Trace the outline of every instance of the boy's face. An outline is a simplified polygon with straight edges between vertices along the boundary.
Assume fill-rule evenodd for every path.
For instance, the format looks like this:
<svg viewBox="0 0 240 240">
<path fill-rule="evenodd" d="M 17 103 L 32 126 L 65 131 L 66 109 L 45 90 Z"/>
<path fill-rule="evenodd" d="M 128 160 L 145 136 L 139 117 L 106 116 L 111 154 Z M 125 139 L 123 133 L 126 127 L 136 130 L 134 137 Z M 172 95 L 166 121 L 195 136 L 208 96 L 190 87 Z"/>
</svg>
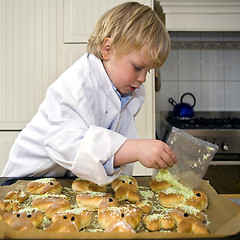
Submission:
<svg viewBox="0 0 240 240">
<path fill-rule="evenodd" d="M 140 51 L 132 51 L 126 54 L 119 56 L 115 51 L 110 49 L 110 39 L 106 39 L 106 41 L 103 45 L 102 51 L 103 59 L 103 64 L 108 75 L 112 82 L 119 92 L 126 94 L 135 91 L 135 89 L 139 88 L 141 84 L 145 82 L 147 73 L 151 68 L 146 58 L 146 52 L 144 48 L 140 49 Z"/>
</svg>

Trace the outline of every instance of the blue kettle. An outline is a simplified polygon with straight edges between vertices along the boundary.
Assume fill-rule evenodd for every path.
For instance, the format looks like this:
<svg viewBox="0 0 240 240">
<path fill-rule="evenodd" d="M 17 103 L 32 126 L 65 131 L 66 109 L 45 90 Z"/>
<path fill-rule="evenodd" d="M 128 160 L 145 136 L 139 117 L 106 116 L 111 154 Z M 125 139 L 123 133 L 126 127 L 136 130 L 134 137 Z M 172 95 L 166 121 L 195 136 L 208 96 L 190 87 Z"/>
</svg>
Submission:
<svg viewBox="0 0 240 240">
<path fill-rule="evenodd" d="M 194 109 L 193 109 L 196 103 L 196 99 L 194 95 L 191 93 L 187 93 L 189 92 L 185 93 L 181 96 L 181 98 L 180 103 L 177 104 L 172 97 L 168 99 L 169 103 L 171 103 L 174 108 L 173 113 L 174 117 L 180 119 L 184 120 L 193 119 L 194 117 Z M 184 97 L 188 95 L 190 95 L 193 99 L 193 104 L 191 105 L 187 103 L 183 102 Z"/>
</svg>

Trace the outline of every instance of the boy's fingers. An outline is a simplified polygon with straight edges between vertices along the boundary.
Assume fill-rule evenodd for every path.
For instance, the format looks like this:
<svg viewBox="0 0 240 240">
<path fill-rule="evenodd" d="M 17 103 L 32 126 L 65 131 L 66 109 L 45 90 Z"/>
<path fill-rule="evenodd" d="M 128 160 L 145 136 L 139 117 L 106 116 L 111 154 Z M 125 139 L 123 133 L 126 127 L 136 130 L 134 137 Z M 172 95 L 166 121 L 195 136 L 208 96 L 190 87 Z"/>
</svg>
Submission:
<svg viewBox="0 0 240 240">
<path fill-rule="evenodd" d="M 168 145 L 166 145 L 166 149 L 165 150 L 168 154 L 171 159 L 172 159 L 173 163 L 173 164 L 177 163 L 177 159 L 176 156 L 172 150 Z"/>
</svg>

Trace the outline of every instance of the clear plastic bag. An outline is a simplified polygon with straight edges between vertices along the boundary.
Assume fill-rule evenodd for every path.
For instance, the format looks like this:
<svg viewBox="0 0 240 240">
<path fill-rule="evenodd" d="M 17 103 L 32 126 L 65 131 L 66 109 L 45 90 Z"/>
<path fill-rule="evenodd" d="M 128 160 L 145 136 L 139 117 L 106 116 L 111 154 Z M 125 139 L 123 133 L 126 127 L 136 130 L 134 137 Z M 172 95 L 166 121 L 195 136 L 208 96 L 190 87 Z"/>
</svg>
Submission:
<svg viewBox="0 0 240 240">
<path fill-rule="evenodd" d="M 217 145 L 202 140 L 194 137 L 179 129 L 174 127 L 173 126 L 171 132 L 167 140 L 167 144 L 171 147 L 177 157 L 178 163 L 173 166 L 173 167 L 168 169 L 171 174 L 184 185 L 189 187 L 195 189 L 200 185 L 201 181 L 207 170 L 209 165 L 218 149 Z M 153 176 L 155 176 L 158 171 L 153 171 Z"/>
</svg>

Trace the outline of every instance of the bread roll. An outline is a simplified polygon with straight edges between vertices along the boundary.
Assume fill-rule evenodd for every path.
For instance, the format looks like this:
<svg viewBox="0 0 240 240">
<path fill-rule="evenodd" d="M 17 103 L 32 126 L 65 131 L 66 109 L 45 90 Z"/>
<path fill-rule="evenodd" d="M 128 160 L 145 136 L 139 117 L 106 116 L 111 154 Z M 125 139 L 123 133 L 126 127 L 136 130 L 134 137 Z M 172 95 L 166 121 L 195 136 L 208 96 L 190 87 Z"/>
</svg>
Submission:
<svg viewBox="0 0 240 240">
<path fill-rule="evenodd" d="M 208 204 L 208 200 L 206 195 L 204 192 L 196 190 L 192 191 L 193 190 L 185 190 L 174 188 L 169 188 L 159 193 L 158 198 L 160 204 L 165 207 L 178 207 L 183 205 L 187 205 L 192 206 L 196 208 L 201 211 L 205 210 L 207 208 Z"/>
<path fill-rule="evenodd" d="M 4 200 L 0 200 L 0 209 L 1 209 L 8 212 L 15 211 L 19 210 L 21 207 L 20 203 L 16 200 L 6 199 L 2 199 Z"/>
<path fill-rule="evenodd" d="M 143 200 L 145 201 L 137 201 L 136 204 L 137 207 L 141 208 L 143 213 L 149 214 L 151 212 L 152 208 L 152 202 L 147 200 Z"/>
<path fill-rule="evenodd" d="M 4 213 L 3 220 L 4 221 L 14 229 L 17 230 L 23 230 L 35 228 L 39 227 L 43 221 L 44 215 L 41 211 L 37 211 L 28 209 L 29 210 L 24 209 L 26 210 L 22 210 L 15 212 L 9 212 L 5 214 Z"/>
<path fill-rule="evenodd" d="M 121 205 L 123 206 L 115 207 L 109 207 L 101 210 L 98 214 L 98 218 L 99 226 L 105 229 L 109 226 L 109 224 L 114 222 L 121 221 L 125 220 L 132 228 L 132 229 L 136 229 L 138 225 L 141 220 L 142 214 L 142 210 L 139 208 L 135 206 L 131 205 Z"/>
<path fill-rule="evenodd" d="M 172 187 L 172 185 L 166 181 L 159 181 L 155 179 L 151 179 L 150 183 L 150 187 L 152 191 L 157 192 L 159 192 L 164 190 L 170 187 Z"/>
<path fill-rule="evenodd" d="M 125 187 L 130 189 L 134 192 L 138 192 L 138 184 L 136 179 L 131 176 L 125 175 L 121 175 L 123 176 L 120 176 L 111 183 L 111 185 L 112 189 L 116 192 L 119 187 Z"/>
<path fill-rule="evenodd" d="M 5 197 L 5 199 L 17 200 L 19 203 L 23 203 L 24 201 L 28 199 L 29 195 L 28 193 L 21 190 L 13 190 L 8 193 L 7 194 Z"/>
<path fill-rule="evenodd" d="M 168 213 L 154 213 L 156 214 L 148 215 L 144 216 L 143 218 L 143 222 L 146 227 L 149 231 L 157 231 L 163 229 L 170 229 L 174 228 L 175 225 L 174 222 Z"/>
<path fill-rule="evenodd" d="M 71 204 L 67 198 L 62 195 L 51 195 L 47 194 L 33 200 L 32 205 L 33 208 L 36 208 L 45 213 L 46 217 L 49 219 L 51 219 L 54 214 L 58 212 L 67 210 L 71 208 Z"/>
<path fill-rule="evenodd" d="M 197 190 L 192 191 L 194 192 L 194 196 L 190 198 L 186 199 L 186 200 L 185 204 L 191 206 L 192 206 L 200 210 L 200 211 L 204 211 L 207 207 L 208 205 L 208 201 L 207 196 L 204 192 Z"/>
<path fill-rule="evenodd" d="M 203 223 L 206 219 L 206 215 L 198 210 L 197 209 L 192 213 L 186 211 L 187 208 L 185 206 L 184 209 L 179 208 L 173 209 L 170 213 L 170 215 L 175 223 L 177 227 L 177 231 L 181 233 L 191 233 L 204 234 L 208 234 L 209 232 L 209 230 L 207 226 Z"/>
<path fill-rule="evenodd" d="M 73 181 L 72 186 L 73 191 L 78 192 L 90 191 L 101 192 L 106 192 L 107 190 L 106 186 L 102 187 L 97 185 L 97 184 L 91 182 L 80 178 L 78 178 Z"/>
<path fill-rule="evenodd" d="M 159 193 L 158 198 L 160 204 L 165 207 L 170 208 L 174 208 L 179 206 L 183 204 L 184 204 L 185 200 L 184 196 L 180 193 L 170 193 L 162 191 L 162 192 Z"/>
<path fill-rule="evenodd" d="M 111 222 L 105 230 L 105 232 L 116 232 L 133 233 L 137 233 L 132 228 L 127 222 L 125 219 L 121 220 L 118 219 L 118 220 Z"/>
<path fill-rule="evenodd" d="M 97 211 L 100 204 L 102 200 L 106 197 L 111 197 L 111 195 L 106 193 L 98 192 L 81 192 L 83 193 L 79 193 L 76 197 L 76 201 L 79 208 L 85 208 L 89 210 L 90 211 Z"/>
<path fill-rule="evenodd" d="M 27 186 L 27 191 L 32 194 L 41 194 L 51 193 L 60 194 L 62 189 L 61 184 L 54 178 L 43 178 L 33 181 L 29 182 Z"/>
<path fill-rule="evenodd" d="M 103 209 L 107 208 L 108 207 L 116 207 L 118 206 L 118 202 L 115 198 L 109 197 L 103 197 L 101 202 L 100 203 L 98 207 L 98 212 L 99 212 Z"/>
<path fill-rule="evenodd" d="M 120 186 L 116 191 L 115 194 L 115 198 L 119 201 L 123 201 L 127 200 L 131 202 L 135 202 L 140 201 L 141 197 L 139 193 L 133 191 L 129 188 L 124 186 Z"/>
<path fill-rule="evenodd" d="M 209 234 L 209 230 L 207 226 L 201 222 L 200 221 L 188 220 L 182 220 L 178 226 L 177 231 L 180 233 L 186 233 L 203 234 Z"/>
<path fill-rule="evenodd" d="M 90 225 L 91 221 L 91 212 L 85 209 L 70 209 L 72 210 L 68 210 L 58 213 L 54 214 L 52 217 L 52 223 L 47 229 L 47 231 L 63 232 L 67 232 L 78 231 Z"/>
<path fill-rule="evenodd" d="M 170 215 L 174 221 L 177 226 L 179 225 L 182 220 L 191 219 L 189 220 L 198 221 L 204 222 L 206 219 L 206 215 L 202 212 L 201 212 L 196 209 L 195 209 L 194 213 L 189 213 L 192 211 L 186 211 L 186 208 L 174 208 L 170 213 Z"/>
</svg>

